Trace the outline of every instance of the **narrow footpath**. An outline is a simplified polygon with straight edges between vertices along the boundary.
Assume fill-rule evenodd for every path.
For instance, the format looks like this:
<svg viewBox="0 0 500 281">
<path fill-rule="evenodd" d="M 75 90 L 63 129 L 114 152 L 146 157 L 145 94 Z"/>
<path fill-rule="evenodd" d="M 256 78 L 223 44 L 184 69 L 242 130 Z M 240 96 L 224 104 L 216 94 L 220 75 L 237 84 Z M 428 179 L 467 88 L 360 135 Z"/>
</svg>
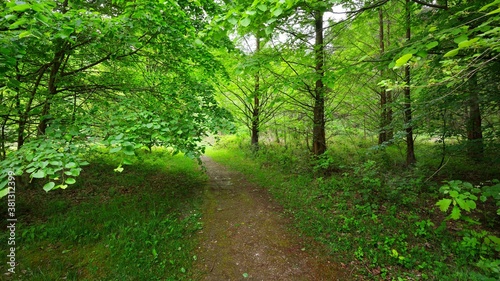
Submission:
<svg viewBox="0 0 500 281">
<path fill-rule="evenodd" d="M 273 200 L 267 191 L 246 181 L 243 175 L 229 170 L 207 157 L 202 157 L 209 179 L 209 183 L 205 189 L 202 221 L 203 227 L 199 234 L 200 244 L 196 252 L 197 260 L 193 269 L 193 280 L 209 280 L 218 281 L 241 280 L 257 280 L 268 281 L 285 280 L 289 281 L 312 280 L 347 280 L 345 273 L 339 265 L 330 261 L 312 241 L 300 237 L 291 230 L 291 220 L 283 216 L 283 209 Z"/>
</svg>

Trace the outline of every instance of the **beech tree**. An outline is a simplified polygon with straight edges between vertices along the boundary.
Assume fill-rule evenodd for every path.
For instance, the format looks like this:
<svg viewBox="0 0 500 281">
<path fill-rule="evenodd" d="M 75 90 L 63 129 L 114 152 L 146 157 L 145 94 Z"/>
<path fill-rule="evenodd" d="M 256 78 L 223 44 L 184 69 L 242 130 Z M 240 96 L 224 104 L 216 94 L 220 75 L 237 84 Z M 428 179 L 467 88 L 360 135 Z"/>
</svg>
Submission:
<svg viewBox="0 0 500 281">
<path fill-rule="evenodd" d="M 2 135 L 2 175 L 13 169 L 19 175 L 26 173 L 31 178 L 45 178 L 49 180 L 44 189 L 64 188 L 73 183 L 85 164 L 84 153 L 92 144 L 100 143 L 109 147 L 112 153 L 121 153 L 126 157 L 134 154 L 134 150 L 143 146 L 164 145 L 197 157 L 203 150 L 198 144 L 202 137 L 226 124 L 227 113 L 217 106 L 210 80 L 222 67 L 208 50 L 214 47 L 223 47 L 226 41 L 216 42 L 214 38 L 225 36 L 223 31 L 208 26 L 218 10 L 213 2 L 198 3 L 170 1 L 163 3 L 148 1 L 42 1 L 5 1 L 1 3 L 0 42 L 2 53 L 0 87 Z M 0 189 L 3 195 L 7 190 L 3 181 Z M 18 148 L 12 152 L 7 151 L 14 145 Z"/>
</svg>

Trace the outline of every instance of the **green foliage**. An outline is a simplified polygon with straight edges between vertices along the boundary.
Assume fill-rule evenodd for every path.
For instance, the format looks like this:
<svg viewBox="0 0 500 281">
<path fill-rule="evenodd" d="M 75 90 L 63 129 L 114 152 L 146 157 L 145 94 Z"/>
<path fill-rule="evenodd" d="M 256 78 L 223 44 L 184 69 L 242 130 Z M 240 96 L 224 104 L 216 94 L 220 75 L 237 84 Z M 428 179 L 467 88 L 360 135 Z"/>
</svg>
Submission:
<svg viewBox="0 0 500 281">
<path fill-rule="evenodd" d="M 462 218 L 462 210 L 469 212 L 472 210 L 476 209 L 476 202 L 478 199 L 477 193 L 478 194 L 482 191 L 478 188 L 474 187 L 471 183 L 459 181 L 449 181 L 448 183 L 440 187 L 440 192 L 452 198 L 446 198 L 441 200 L 436 203 L 439 207 L 442 212 L 447 212 L 451 203 L 453 206 L 450 215 L 447 217 L 450 219 L 457 220 Z"/>
<path fill-rule="evenodd" d="M 76 182 L 75 178 L 79 176 L 84 166 L 89 163 L 84 160 L 83 154 L 86 148 L 78 141 L 74 141 L 73 138 L 78 138 L 78 135 L 71 135 L 71 132 L 66 132 L 56 129 L 50 129 L 46 138 L 35 140 L 26 144 L 22 148 L 11 153 L 8 158 L 1 162 L 3 167 L 0 174 L 5 175 L 11 170 L 16 176 L 21 176 L 25 174 L 29 175 L 30 182 L 35 179 L 47 179 L 48 181 L 43 188 L 47 192 L 51 190 L 59 188 L 64 189 Z M 0 190 L 6 186 L 7 181 L 0 183 Z M 8 177 L 1 177 L 6 180 Z M 21 183 L 17 184 L 21 187 Z"/>
<path fill-rule="evenodd" d="M 0 166 L 15 170 L 16 175 L 27 174 L 30 178 L 50 180 L 43 186 L 46 191 L 66 187 L 75 183 L 83 165 L 85 155 L 89 150 L 101 145 L 107 146 L 111 153 L 120 153 L 126 163 L 142 146 L 151 150 L 154 146 L 173 147 L 176 152 L 182 152 L 191 157 L 197 157 L 204 151 L 199 143 L 204 136 L 228 128 L 230 116 L 226 110 L 220 108 L 215 100 L 211 78 L 223 68 L 210 52 L 209 48 L 223 48 L 224 44 L 215 42 L 209 37 L 217 32 L 209 27 L 209 21 L 220 11 L 214 3 L 175 1 L 166 2 L 136 1 L 132 3 L 128 1 L 40 1 L 3 1 L 0 16 L 0 88 L 2 136 Z"/>
<path fill-rule="evenodd" d="M 454 226 L 445 231 L 440 225 L 441 216 L 433 207 L 439 194 L 433 183 L 425 180 L 435 171 L 425 169 L 426 162 L 433 160 L 432 152 L 421 159 L 422 163 L 411 171 L 403 172 L 399 152 L 396 147 L 391 146 L 382 151 L 376 151 L 356 145 L 359 139 L 353 138 L 344 144 L 341 139 L 334 139 L 337 146 L 330 148 L 328 154 L 316 159 L 307 157 L 309 163 L 295 159 L 301 147 L 284 149 L 274 145 L 263 146 L 256 157 L 244 143 L 245 137 L 223 137 L 219 148 L 207 152 L 212 158 L 246 174 L 250 179 L 267 188 L 294 218 L 299 233 L 313 237 L 328 249 L 333 260 L 355 266 L 355 280 L 368 277 L 374 280 L 385 280 L 394 278 L 441 280 L 491 280 L 495 278 L 497 248 L 496 235 L 476 223 L 463 225 L 459 223 L 466 219 L 464 210 L 460 220 L 447 219 L 446 223 Z M 457 209 L 467 205 L 471 223 L 483 206 L 479 202 L 480 194 L 475 193 L 474 186 L 461 181 L 449 181 L 443 189 L 451 201 L 448 207 L 449 213 L 455 199 Z M 329 168 L 330 174 L 312 173 L 315 166 L 318 172 Z M 471 208 L 471 203 L 457 202 L 471 200 L 476 201 L 476 209 Z M 452 167 L 460 172 L 468 167 L 457 165 Z M 451 197 L 450 191 L 458 191 L 458 196 Z M 496 222 L 488 218 L 493 228 Z M 430 145 L 425 151 L 433 151 Z"/>
<path fill-rule="evenodd" d="M 498 259 L 494 259 L 500 251 L 500 238 L 484 230 L 479 232 L 470 228 L 466 228 L 461 234 L 462 240 L 456 243 L 457 250 L 463 255 L 475 260 L 480 259 L 476 264 L 487 275 L 483 278 L 492 277 L 499 274 Z M 474 211 L 477 206 L 478 195 L 484 203 L 488 197 L 492 195 L 491 191 L 496 189 L 496 186 L 486 187 L 482 189 L 473 186 L 472 183 L 455 180 L 456 181 L 449 181 L 440 188 L 440 192 L 451 197 L 451 199 L 446 198 L 436 202 L 442 212 L 446 212 L 453 203 L 453 208 L 450 215 L 446 218 L 455 220 L 462 219 L 471 224 L 477 225 L 480 223 L 468 217 L 462 215 L 461 210 L 469 212 Z M 482 280 L 479 276 L 477 280 Z"/>
<path fill-rule="evenodd" d="M 500 185 L 499 180 L 493 180 L 492 183 L 497 183 L 494 185 L 482 187 L 482 194 L 480 197 L 481 201 L 484 202 L 489 198 L 493 198 L 492 199 L 496 204 L 499 208 L 498 210 L 497 208 L 497 215 L 499 215 L 500 217 Z"/>
<path fill-rule="evenodd" d="M 15 198 L 19 224 L 16 240 L 18 264 L 15 275 L 4 275 L 5 280 L 54 280 L 61 279 L 84 280 L 117 280 L 115 278 L 145 280 L 188 280 L 193 260 L 192 252 L 196 246 L 195 233 L 201 229 L 199 208 L 201 191 L 205 182 L 205 177 L 198 169 L 196 162 L 180 155 L 172 156 L 169 151 L 154 149 L 152 153 L 138 153 L 142 159 L 131 165 L 120 175 L 114 174 L 112 170 L 121 160 L 104 154 L 93 154 L 91 162 L 82 173 L 74 188 L 63 191 L 56 190 L 47 194 L 39 189 L 23 190 L 23 195 Z M 8 232 L 1 232 L 0 239 L 7 239 Z M 2 264 L 0 268 L 6 272 L 6 265 Z M 6 208 L 2 207 L 1 212 L 6 212 Z"/>
</svg>

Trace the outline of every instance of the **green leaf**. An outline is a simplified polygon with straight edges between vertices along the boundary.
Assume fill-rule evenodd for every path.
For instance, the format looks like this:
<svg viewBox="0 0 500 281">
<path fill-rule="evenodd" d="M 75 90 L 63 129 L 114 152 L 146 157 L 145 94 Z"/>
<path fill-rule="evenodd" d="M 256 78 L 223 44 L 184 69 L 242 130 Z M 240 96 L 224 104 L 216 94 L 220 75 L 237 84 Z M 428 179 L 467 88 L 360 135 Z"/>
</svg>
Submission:
<svg viewBox="0 0 500 281">
<path fill-rule="evenodd" d="M 232 25 L 236 25 L 238 22 L 236 18 L 232 17 L 228 19 L 228 22 L 232 24 Z"/>
<path fill-rule="evenodd" d="M 32 34 L 30 30 L 27 30 L 22 32 L 17 36 L 21 39 L 25 37 L 31 36 Z"/>
<path fill-rule="evenodd" d="M 439 207 L 442 212 L 446 212 L 448 209 L 452 201 L 451 199 L 442 199 L 435 204 L 439 206 Z"/>
<path fill-rule="evenodd" d="M 126 150 L 125 149 L 124 154 L 130 156 L 134 156 L 135 154 L 135 152 L 130 150 Z"/>
<path fill-rule="evenodd" d="M 458 44 L 464 41 L 467 41 L 468 40 L 468 36 L 466 35 L 462 35 L 454 39 L 454 42 Z"/>
<path fill-rule="evenodd" d="M 477 206 L 476 205 L 475 201 L 471 200 L 466 200 L 466 203 L 470 210 L 472 210 L 476 209 Z"/>
<path fill-rule="evenodd" d="M 422 58 L 426 58 L 428 54 L 426 51 L 420 50 L 422 51 L 417 52 L 416 54 L 417 56 Z"/>
<path fill-rule="evenodd" d="M 457 198 L 459 194 L 456 190 L 451 190 L 449 193 L 452 198 Z"/>
<path fill-rule="evenodd" d="M 121 172 L 119 173 L 123 172 L 124 169 L 123 168 L 121 164 L 116 168 L 113 170 L 116 172 Z"/>
<path fill-rule="evenodd" d="M 123 148 L 120 146 L 116 146 L 118 147 L 114 147 L 110 149 L 110 153 L 115 153 L 121 150 Z"/>
<path fill-rule="evenodd" d="M 426 45 L 426 49 L 429 50 L 434 48 L 440 44 L 436 41 L 433 41 L 427 44 Z"/>
<path fill-rule="evenodd" d="M 6 196 L 9 192 L 9 188 L 5 188 L 5 189 L 0 190 L 0 198 L 2 198 Z"/>
<path fill-rule="evenodd" d="M 248 273 L 244 273 L 242 274 L 244 278 L 248 278 L 249 276 L 249 274 Z"/>
<path fill-rule="evenodd" d="M 66 184 L 72 184 L 76 183 L 76 180 L 73 178 L 67 178 L 65 181 Z"/>
<path fill-rule="evenodd" d="M 271 26 L 267 26 L 265 30 L 266 35 L 269 35 L 273 33 L 273 28 Z"/>
<path fill-rule="evenodd" d="M 467 48 L 471 46 L 480 39 L 478 38 L 473 38 L 473 39 L 460 42 L 458 45 L 459 48 Z"/>
<path fill-rule="evenodd" d="M 409 53 L 410 54 L 406 54 L 401 57 L 397 60 L 396 61 L 395 66 L 396 68 L 404 65 L 413 57 L 413 54 Z"/>
<path fill-rule="evenodd" d="M 60 38 L 65 39 L 69 37 L 70 37 L 70 36 L 74 31 L 75 30 L 71 27 L 66 26 L 66 27 L 62 28 L 64 29 L 58 33 Z"/>
<path fill-rule="evenodd" d="M 22 12 L 32 7 L 31 6 L 31 5 L 26 3 L 24 4 L 20 4 L 15 6 L 10 9 L 13 10 L 11 11 Z"/>
<path fill-rule="evenodd" d="M 500 238 L 496 236 L 492 235 L 489 235 L 488 238 L 493 242 L 496 244 L 500 245 Z"/>
<path fill-rule="evenodd" d="M 485 10 L 492 6 L 499 4 L 500 4 L 500 0 L 497 0 L 484 6 L 479 10 L 480 12 Z"/>
<path fill-rule="evenodd" d="M 13 20 L 14 20 L 18 18 L 17 15 L 11 14 L 9 14 L 3 17 L 8 21 Z"/>
<path fill-rule="evenodd" d="M 50 182 L 46 184 L 43 187 L 43 189 L 47 192 L 53 189 L 55 185 L 55 183 L 54 182 Z"/>
<path fill-rule="evenodd" d="M 45 171 L 41 169 L 40 169 L 34 173 L 31 174 L 31 177 L 34 178 L 44 178 L 46 175 Z"/>
<path fill-rule="evenodd" d="M 244 27 L 246 27 L 250 25 L 251 21 L 251 19 L 247 17 L 245 18 L 240 21 L 240 25 Z"/>
<path fill-rule="evenodd" d="M 267 11 L 267 7 L 268 9 L 267 5 L 263 4 L 260 4 L 256 7 L 263 12 Z"/>
<path fill-rule="evenodd" d="M 197 37 L 194 41 L 194 44 L 198 46 L 203 46 L 203 41 L 198 38 Z M 149 123 L 145 126 L 148 128 L 150 128 L 154 126 L 154 124 L 153 123 Z M 155 129 L 158 129 L 159 127 L 160 126 L 155 126 Z"/>
<path fill-rule="evenodd" d="M 49 164 L 53 166 L 61 166 L 63 165 L 62 161 L 50 161 Z"/>
<path fill-rule="evenodd" d="M 392 249 L 391 252 L 391 257 L 397 258 L 399 255 L 398 251 L 396 249 Z"/>
<path fill-rule="evenodd" d="M 65 173 L 68 175 L 74 176 L 76 177 L 80 175 L 81 168 L 74 168 L 69 171 L 65 171 L 68 172 L 69 172 L 69 174 Z"/>
<path fill-rule="evenodd" d="M 73 162 L 68 162 L 70 163 L 67 163 L 64 167 L 68 169 L 74 168 L 77 167 L 77 164 Z"/>
<path fill-rule="evenodd" d="M 456 220 L 458 220 L 461 216 L 461 211 L 459 207 L 458 206 L 454 206 L 450 215 L 450 218 Z"/>
<path fill-rule="evenodd" d="M 283 9 L 279 7 L 277 8 L 273 11 L 273 16 L 278 17 L 282 14 L 283 10 Z"/>
<path fill-rule="evenodd" d="M 470 211 L 469 205 L 466 202 L 466 201 L 461 198 L 457 198 L 456 201 L 456 202 L 460 208 L 468 212 Z"/>
<path fill-rule="evenodd" d="M 488 13 L 487 15 L 492 15 L 493 14 L 500 13 L 500 8 L 497 9 Z"/>
<path fill-rule="evenodd" d="M 449 57 L 453 57 L 457 55 L 459 51 L 458 47 L 457 49 L 454 49 L 450 51 L 443 55 L 445 56 L 442 56 L 446 58 Z"/>
</svg>

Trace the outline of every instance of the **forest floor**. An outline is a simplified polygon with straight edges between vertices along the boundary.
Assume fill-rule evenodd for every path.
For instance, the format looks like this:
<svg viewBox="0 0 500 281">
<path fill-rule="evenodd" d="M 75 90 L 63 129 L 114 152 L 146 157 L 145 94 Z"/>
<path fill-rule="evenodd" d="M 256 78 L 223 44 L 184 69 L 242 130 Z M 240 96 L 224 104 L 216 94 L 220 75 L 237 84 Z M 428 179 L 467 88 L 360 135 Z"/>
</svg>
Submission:
<svg viewBox="0 0 500 281">
<path fill-rule="evenodd" d="M 203 229 L 199 231 L 199 247 L 196 252 L 196 260 L 193 271 L 193 280 L 346 280 L 348 270 L 342 265 L 330 261 L 324 250 L 311 239 L 302 237 L 291 227 L 291 220 L 283 215 L 283 208 L 273 200 L 266 190 L 248 182 L 242 174 L 231 171 L 207 157 L 202 157 L 209 178 L 209 182 L 204 192 L 204 203 L 202 207 L 202 217 Z"/>
</svg>

